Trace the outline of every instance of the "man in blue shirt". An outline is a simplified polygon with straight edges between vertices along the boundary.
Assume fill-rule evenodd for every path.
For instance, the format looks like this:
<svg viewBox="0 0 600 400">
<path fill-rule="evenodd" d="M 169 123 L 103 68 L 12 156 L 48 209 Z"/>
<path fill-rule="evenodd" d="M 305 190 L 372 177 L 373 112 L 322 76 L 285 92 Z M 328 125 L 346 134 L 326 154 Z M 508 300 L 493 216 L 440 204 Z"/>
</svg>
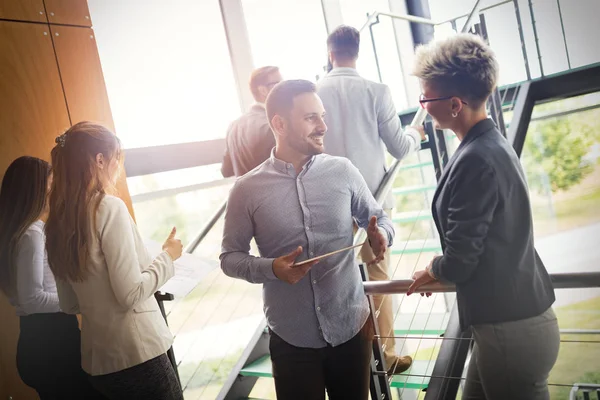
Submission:
<svg viewBox="0 0 600 400">
<path fill-rule="evenodd" d="M 330 400 L 365 400 L 369 395 L 369 367 L 373 334 L 368 305 L 354 252 L 349 250 L 302 266 L 295 263 L 352 245 L 353 239 L 353 218 L 367 233 L 376 258 L 372 262 L 380 261 L 393 239 L 394 232 L 391 221 L 376 202 L 360 173 L 348 159 L 323 154 L 323 141 L 327 128 L 323 120 L 325 111 L 314 84 L 303 80 L 283 81 L 274 87 L 266 102 L 267 115 L 276 139 L 276 146 L 269 159 L 237 181 L 230 193 L 226 214 L 220 266 L 227 275 L 263 285 L 264 309 L 271 335 L 270 350 L 278 399 L 323 399 L 326 389 Z M 249 256 L 251 238 L 256 241 L 261 257 Z"/>
</svg>

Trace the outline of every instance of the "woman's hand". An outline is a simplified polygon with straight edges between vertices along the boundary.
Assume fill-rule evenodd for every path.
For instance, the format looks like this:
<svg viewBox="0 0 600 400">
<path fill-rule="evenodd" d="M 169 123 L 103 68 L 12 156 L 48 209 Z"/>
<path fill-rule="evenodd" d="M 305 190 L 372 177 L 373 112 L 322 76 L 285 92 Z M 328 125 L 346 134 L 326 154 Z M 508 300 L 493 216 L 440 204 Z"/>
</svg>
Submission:
<svg viewBox="0 0 600 400">
<path fill-rule="evenodd" d="M 419 271 L 415 272 L 412 278 L 414 282 L 410 286 L 407 292 L 407 295 L 414 293 L 418 288 L 429 283 L 437 281 L 432 274 L 431 271 L 433 260 L 432 260 L 426 269 Z M 420 292 L 421 296 L 426 295 L 427 297 L 431 296 L 432 292 L 427 292 L 425 293 L 421 293 Z"/>
<path fill-rule="evenodd" d="M 181 240 L 175 238 L 176 231 L 176 227 L 173 227 L 172 230 L 162 247 L 162 250 L 167 252 L 171 257 L 173 261 L 174 261 L 181 257 L 183 249 L 182 245 Z"/>
</svg>

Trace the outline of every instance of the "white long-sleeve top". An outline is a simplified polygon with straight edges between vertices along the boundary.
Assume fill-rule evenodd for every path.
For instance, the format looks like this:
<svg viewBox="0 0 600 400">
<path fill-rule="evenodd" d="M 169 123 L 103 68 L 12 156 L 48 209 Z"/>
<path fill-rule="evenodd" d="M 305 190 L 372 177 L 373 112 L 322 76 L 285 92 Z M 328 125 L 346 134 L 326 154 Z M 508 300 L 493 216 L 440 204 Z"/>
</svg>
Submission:
<svg viewBox="0 0 600 400">
<path fill-rule="evenodd" d="M 49 267 L 45 245 L 44 222 L 39 219 L 29 227 L 20 239 L 17 245 L 15 262 L 16 262 L 17 285 L 16 298 L 10 298 L 11 304 L 15 306 L 17 315 L 21 316 L 39 313 L 52 313 L 60 311 L 58 294 L 54 277 Z"/>
</svg>

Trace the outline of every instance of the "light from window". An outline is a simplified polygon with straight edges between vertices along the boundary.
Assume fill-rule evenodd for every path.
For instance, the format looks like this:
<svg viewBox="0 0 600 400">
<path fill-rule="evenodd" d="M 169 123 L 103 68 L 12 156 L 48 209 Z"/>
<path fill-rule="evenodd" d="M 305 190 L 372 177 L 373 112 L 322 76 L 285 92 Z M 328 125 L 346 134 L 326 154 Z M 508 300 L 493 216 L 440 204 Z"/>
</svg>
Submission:
<svg viewBox="0 0 600 400">
<path fill-rule="evenodd" d="M 224 137 L 229 123 L 240 111 L 219 4 L 218 0 L 144 0 L 128 1 L 106 0 L 88 0 L 116 130 L 125 148 L 131 148 L 206 140 Z"/>
<path fill-rule="evenodd" d="M 284 79 L 304 79 L 315 81 L 315 76 L 323 74 L 323 68 L 327 63 L 326 39 L 327 34 L 320 0 L 242 0 L 243 9 L 251 46 L 255 67 L 270 65 L 278 66 L 283 74 Z"/>
</svg>

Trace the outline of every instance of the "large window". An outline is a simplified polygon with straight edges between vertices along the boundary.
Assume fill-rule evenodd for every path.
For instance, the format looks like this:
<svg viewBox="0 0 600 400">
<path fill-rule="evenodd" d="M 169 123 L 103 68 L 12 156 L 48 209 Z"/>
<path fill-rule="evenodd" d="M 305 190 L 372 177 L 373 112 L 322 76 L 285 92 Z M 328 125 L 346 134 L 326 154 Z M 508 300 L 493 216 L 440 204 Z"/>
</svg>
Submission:
<svg viewBox="0 0 600 400">
<path fill-rule="evenodd" d="M 573 3 L 565 0 L 553 1 L 535 1 L 530 4 L 524 0 L 518 0 L 519 10 L 526 48 L 528 61 L 532 77 L 540 77 L 540 62 L 545 75 L 563 71 L 572 68 L 590 64 L 600 61 L 600 53 L 590 43 L 589 39 L 600 36 L 600 27 L 595 20 L 600 10 L 600 3 L 596 0 L 579 0 L 574 8 Z M 497 54 L 501 66 L 500 84 L 504 84 L 527 80 L 514 4 L 510 2 L 485 11 L 486 23 L 491 46 Z M 466 0 L 449 2 L 445 0 L 429 0 L 432 18 L 437 21 L 445 20 L 469 13 L 475 2 Z M 436 29 L 436 36 L 447 35 L 451 31 L 449 26 L 442 26 Z M 486 0 L 481 2 L 483 8 L 498 3 L 494 0 Z M 534 19 L 540 55 L 537 51 L 532 19 Z M 458 30 L 465 19 L 463 17 L 458 24 Z M 533 18 L 529 12 L 533 9 Z"/>
<path fill-rule="evenodd" d="M 102 0 L 88 0 L 89 6 L 116 128 L 125 148 L 142 147 L 165 144 L 207 140 L 225 136 L 227 125 L 240 111 L 218 0 L 136 0 L 132 1 Z"/>
<path fill-rule="evenodd" d="M 381 75 L 381 81 L 390 87 L 395 105 L 398 110 L 416 105 L 416 98 L 414 104 L 408 104 L 406 98 L 402 67 L 401 67 L 393 22 L 390 18 L 381 16 L 377 24 L 372 26 L 375 47 Z M 360 29 L 367 21 L 367 15 L 376 11 L 381 12 L 390 12 L 388 0 L 375 0 L 366 2 L 362 0 L 339 0 L 344 24 Z M 368 26 L 361 33 L 361 42 L 359 58 L 357 64 L 358 71 L 365 78 L 376 81 L 380 81 L 378 73 L 374 50 L 373 42 Z M 412 38 L 406 38 L 409 42 Z"/>
<path fill-rule="evenodd" d="M 323 68 L 327 63 L 326 39 L 327 34 L 320 0 L 243 0 L 242 4 L 250 41 L 255 66 L 275 65 L 279 67 L 285 79 L 306 79 L 314 81 L 317 75 L 323 74 Z"/>
<path fill-rule="evenodd" d="M 523 58 L 515 11 L 513 3 L 507 3 L 484 11 L 485 21 L 490 44 L 496 54 L 500 64 L 500 85 L 526 80 L 525 63 Z M 474 3 L 467 1 L 449 3 L 441 0 L 430 0 L 429 2 L 432 19 L 437 22 L 450 20 L 456 17 L 470 13 Z M 435 32 L 436 38 L 443 38 L 454 34 L 451 24 L 448 23 L 436 26 Z M 466 21 L 466 17 L 456 20 L 456 28 L 459 32 Z M 484 7 L 498 3 L 490 0 L 481 2 Z M 533 53 L 528 54 L 530 63 L 534 62 Z M 522 18 L 526 18 L 527 14 L 520 13 Z M 535 68 L 531 74 L 538 74 Z M 474 22 L 478 23 L 480 19 L 476 18 Z"/>
</svg>

